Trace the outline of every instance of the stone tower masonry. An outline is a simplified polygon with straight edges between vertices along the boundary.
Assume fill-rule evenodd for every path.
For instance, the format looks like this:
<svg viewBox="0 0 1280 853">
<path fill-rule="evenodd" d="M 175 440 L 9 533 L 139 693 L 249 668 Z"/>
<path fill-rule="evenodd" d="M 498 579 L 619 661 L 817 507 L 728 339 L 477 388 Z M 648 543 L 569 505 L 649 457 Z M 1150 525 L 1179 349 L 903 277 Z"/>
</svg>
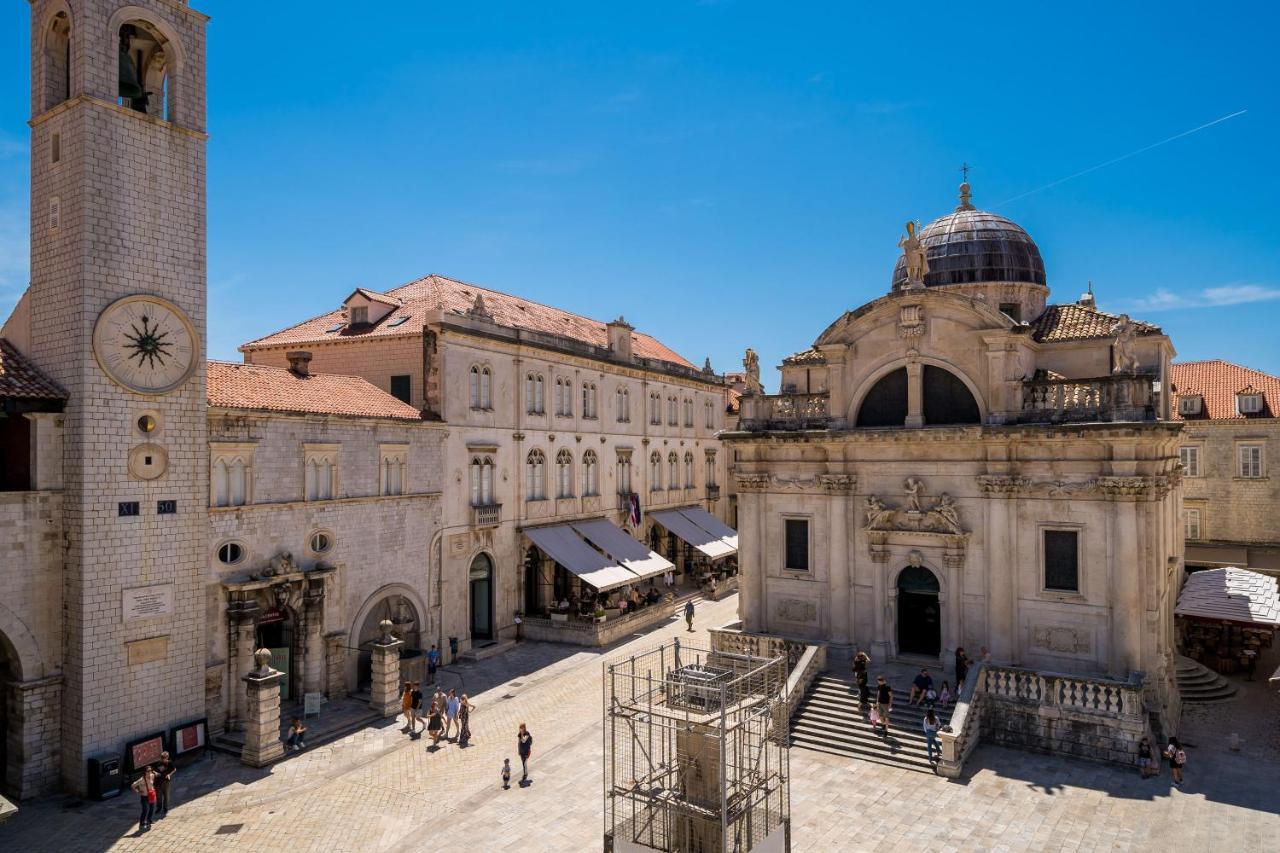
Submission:
<svg viewBox="0 0 1280 853">
<path fill-rule="evenodd" d="M 69 391 L 65 439 L 64 641 L 61 775 L 69 790 L 84 792 L 87 757 L 121 754 L 127 741 L 203 717 L 208 476 L 204 350 L 206 317 L 205 16 L 176 0 L 32 0 L 31 266 L 31 357 Z M 160 348 L 158 362 L 140 349 L 130 376 L 112 379 L 104 364 L 124 349 L 106 333 L 95 354 L 94 327 L 115 302 L 137 294 L 159 298 L 134 303 L 133 319 L 146 324 L 149 304 L 172 307 L 171 328 L 189 328 L 189 344 Z M 147 96 L 121 99 L 122 46 Z M 165 389 L 146 376 L 176 364 L 189 366 Z"/>
</svg>

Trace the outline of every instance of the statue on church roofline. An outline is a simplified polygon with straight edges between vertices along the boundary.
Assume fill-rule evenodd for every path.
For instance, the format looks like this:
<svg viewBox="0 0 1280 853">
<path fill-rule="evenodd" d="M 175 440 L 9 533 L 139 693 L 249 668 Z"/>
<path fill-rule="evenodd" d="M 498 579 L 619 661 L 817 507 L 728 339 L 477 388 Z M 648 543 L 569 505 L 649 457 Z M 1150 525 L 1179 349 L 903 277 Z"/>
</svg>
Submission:
<svg viewBox="0 0 1280 853">
<path fill-rule="evenodd" d="M 745 375 L 746 394 L 762 394 L 762 389 L 758 356 L 753 348 L 747 348 L 744 356 L 743 363 Z"/>
<path fill-rule="evenodd" d="M 906 235 L 899 237 L 898 246 L 902 248 L 906 264 L 907 280 L 904 287 L 909 289 L 913 288 L 924 287 L 924 279 L 929 270 L 925 247 L 918 235 L 919 224 L 909 220 L 906 224 Z"/>
</svg>

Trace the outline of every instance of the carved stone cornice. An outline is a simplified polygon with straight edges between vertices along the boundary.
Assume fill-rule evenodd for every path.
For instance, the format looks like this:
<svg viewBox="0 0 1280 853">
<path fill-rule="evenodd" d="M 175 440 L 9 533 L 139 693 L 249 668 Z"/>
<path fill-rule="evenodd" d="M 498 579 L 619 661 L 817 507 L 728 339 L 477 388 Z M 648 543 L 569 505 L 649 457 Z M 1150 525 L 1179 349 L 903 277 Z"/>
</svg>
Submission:
<svg viewBox="0 0 1280 853">
<path fill-rule="evenodd" d="M 769 485 L 770 479 L 769 474 L 759 473 L 740 473 L 736 475 L 736 484 L 739 491 L 761 492 L 766 491 Z"/>
<path fill-rule="evenodd" d="M 1173 472 L 1168 474 L 1151 476 L 1106 476 L 1077 480 L 1051 479 L 1033 479 L 1018 475 L 981 475 L 977 477 L 978 486 L 984 494 L 998 496 L 1063 497 L 1093 495 L 1108 500 L 1147 499 L 1161 499 L 1180 482 L 1180 472 Z"/>
<path fill-rule="evenodd" d="M 1144 476 L 1109 476 L 1098 478 L 1098 488 L 1106 499 L 1113 500 L 1135 499 L 1153 497 L 1159 492 L 1163 478 Z"/>
<path fill-rule="evenodd" d="M 978 475 L 977 480 L 980 489 L 984 494 L 993 495 L 1004 495 L 1015 494 L 1026 488 L 1030 482 L 1027 478 L 1016 475 Z"/>
<path fill-rule="evenodd" d="M 817 479 L 824 491 L 834 494 L 851 494 L 856 488 L 857 476 L 848 474 L 818 474 Z"/>
</svg>

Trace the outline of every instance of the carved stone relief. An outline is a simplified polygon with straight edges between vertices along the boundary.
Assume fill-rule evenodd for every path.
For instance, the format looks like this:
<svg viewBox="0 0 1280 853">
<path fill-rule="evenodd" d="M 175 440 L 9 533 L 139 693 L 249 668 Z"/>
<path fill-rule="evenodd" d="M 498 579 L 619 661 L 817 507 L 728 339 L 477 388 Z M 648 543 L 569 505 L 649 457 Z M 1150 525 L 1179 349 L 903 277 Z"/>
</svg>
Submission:
<svg viewBox="0 0 1280 853">
<path fill-rule="evenodd" d="M 1078 654 L 1088 654 L 1091 650 L 1091 638 L 1088 633 L 1077 629 L 1063 626 L 1034 626 L 1032 630 L 1031 643 L 1033 647 L 1059 653 Z"/>
<path fill-rule="evenodd" d="M 927 532 L 962 535 L 966 532 L 961 525 L 955 500 L 946 493 L 941 493 L 935 503 L 926 509 L 922 503 L 924 484 L 917 478 L 908 478 L 904 484 L 905 499 L 903 507 L 895 508 L 887 505 L 874 495 L 868 496 L 865 503 L 865 525 L 868 530 Z"/>
<path fill-rule="evenodd" d="M 774 614 L 778 620 L 796 623 L 813 623 L 817 621 L 817 607 L 814 602 L 802 599 L 784 598 L 776 600 Z"/>
</svg>

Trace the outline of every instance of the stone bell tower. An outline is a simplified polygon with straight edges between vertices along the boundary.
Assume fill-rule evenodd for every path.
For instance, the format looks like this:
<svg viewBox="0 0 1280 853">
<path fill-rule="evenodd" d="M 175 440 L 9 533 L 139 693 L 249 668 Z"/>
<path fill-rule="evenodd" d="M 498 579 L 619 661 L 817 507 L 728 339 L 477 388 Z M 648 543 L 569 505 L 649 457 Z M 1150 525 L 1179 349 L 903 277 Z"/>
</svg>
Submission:
<svg viewBox="0 0 1280 853">
<path fill-rule="evenodd" d="M 63 782 L 73 791 L 85 790 L 87 757 L 122 755 L 125 743 L 204 716 L 205 610 L 208 479 L 204 338 L 206 319 L 205 17 L 181 0 L 32 0 L 31 237 L 30 356 L 66 389 L 65 453 L 61 770 Z"/>
</svg>

